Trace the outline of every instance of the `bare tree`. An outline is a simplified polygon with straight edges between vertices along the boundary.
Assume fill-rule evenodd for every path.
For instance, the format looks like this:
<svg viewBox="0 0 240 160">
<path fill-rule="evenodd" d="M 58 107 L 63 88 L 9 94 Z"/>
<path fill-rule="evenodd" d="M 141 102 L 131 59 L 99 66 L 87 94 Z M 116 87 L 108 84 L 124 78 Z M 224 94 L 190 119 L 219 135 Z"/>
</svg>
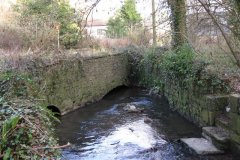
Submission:
<svg viewBox="0 0 240 160">
<path fill-rule="evenodd" d="M 227 45 L 230 51 L 230 52 L 233 56 L 236 61 L 236 63 L 240 68 L 240 62 L 239 51 L 236 50 L 234 46 L 234 42 L 232 40 L 231 42 L 231 37 L 229 37 L 227 32 L 224 29 L 224 25 L 228 25 L 227 24 L 221 23 L 221 21 L 217 18 L 215 10 L 211 9 L 211 2 L 207 3 L 202 0 L 198 0 L 198 1 L 204 9 L 205 11 L 209 16 L 218 30 L 219 30 Z M 227 4 L 227 7 L 222 7 L 222 12 L 226 12 L 231 13 L 229 10 L 233 9 L 232 8 L 228 6 L 231 4 Z M 235 0 L 236 3 L 235 7 L 237 11 L 234 13 L 236 13 L 235 18 L 238 19 L 238 6 L 240 3 L 238 0 Z M 224 2 L 216 0 L 217 1 L 212 1 L 212 3 L 223 5 L 224 3 Z M 236 22 L 236 19 L 232 27 L 236 27 L 238 30 L 239 23 Z M 234 35 L 236 36 L 237 33 L 232 30 Z M 231 30 L 231 27 L 229 26 L 225 26 L 228 28 Z M 229 21 L 225 19 L 224 21 Z M 224 18 L 226 18 L 225 16 Z M 238 38 L 240 38 L 239 36 Z"/>
<path fill-rule="evenodd" d="M 156 17 L 155 4 L 155 0 L 152 0 L 152 21 L 153 35 L 153 44 L 155 47 L 157 42 L 156 39 L 157 38 L 156 31 Z"/>
</svg>

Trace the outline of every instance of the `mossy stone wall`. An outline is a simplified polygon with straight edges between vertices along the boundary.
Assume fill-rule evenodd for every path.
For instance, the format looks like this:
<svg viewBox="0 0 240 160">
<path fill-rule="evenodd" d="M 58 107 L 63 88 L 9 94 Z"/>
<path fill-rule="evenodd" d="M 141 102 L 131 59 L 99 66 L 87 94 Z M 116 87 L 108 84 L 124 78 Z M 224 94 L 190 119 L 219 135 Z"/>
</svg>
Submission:
<svg viewBox="0 0 240 160">
<path fill-rule="evenodd" d="M 91 57 L 69 60 L 63 60 L 53 65 L 44 67 L 40 73 L 38 73 L 39 83 L 39 92 L 43 98 L 47 100 L 45 101 L 46 105 L 53 105 L 59 108 L 62 114 L 66 113 L 82 106 L 89 102 L 93 102 L 99 100 L 110 91 L 115 88 L 119 86 L 127 84 L 128 70 L 128 60 L 126 55 L 122 54 L 116 54 L 112 55 L 95 56 Z"/>
<path fill-rule="evenodd" d="M 183 87 L 178 84 L 179 83 L 169 81 L 164 85 L 164 89 L 162 90 L 164 94 L 168 99 L 171 106 L 178 111 L 178 112 L 191 121 L 201 126 L 214 125 L 215 123 L 215 118 L 220 114 L 224 112 L 225 108 L 228 104 L 228 95 L 224 94 L 211 94 L 209 93 L 203 94 L 201 88 L 195 88 L 191 86 L 192 85 Z"/>
<path fill-rule="evenodd" d="M 162 58 L 157 61 L 152 63 L 143 63 L 139 70 L 140 84 L 158 91 L 165 96 L 168 100 L 171 108 L 177 111 L 187 119 L 202 127 L 207 126 L 216 126 L 221 127 L 229 131 L 230 133 L 231 149 L 235 149 L 238 153 L 240 150 L 240 94 L 235 94 L 230 91 L 227 83 L 214 75 L 214 74 L 205 70 L 202 71 L 191 80 L 187 81 L 181 77 L 169 75 L 170 73 L 162 68 L 157 64 L 161 63 Z"/>
</svg>

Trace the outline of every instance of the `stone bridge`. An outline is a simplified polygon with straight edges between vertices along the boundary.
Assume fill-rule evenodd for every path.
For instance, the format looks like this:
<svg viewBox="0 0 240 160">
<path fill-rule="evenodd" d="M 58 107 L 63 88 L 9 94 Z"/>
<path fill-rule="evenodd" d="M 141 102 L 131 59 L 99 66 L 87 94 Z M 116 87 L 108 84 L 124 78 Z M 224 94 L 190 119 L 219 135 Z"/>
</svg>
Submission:
<svg viewBox="0 0 240 160">
<path fill-rule="evenodd" d="M 53 109 L 58 109 L 63 114 L 85 105 L 88 103 L 93 102 L 99 100 L 110 91 L 118 86 L 127 85 L 128 73 L 128 60 L 127 55 L 123 54 L 104 54 L 100 56 L 83 57 L 75 59 L 69 60 L 62 60 L 50 66 L 44 67 L 38 77 L 41 77 L 40 83 L 40 90 L 43 89 L 41 94 L 46 101 L 46 105 Z"/>
</svg>

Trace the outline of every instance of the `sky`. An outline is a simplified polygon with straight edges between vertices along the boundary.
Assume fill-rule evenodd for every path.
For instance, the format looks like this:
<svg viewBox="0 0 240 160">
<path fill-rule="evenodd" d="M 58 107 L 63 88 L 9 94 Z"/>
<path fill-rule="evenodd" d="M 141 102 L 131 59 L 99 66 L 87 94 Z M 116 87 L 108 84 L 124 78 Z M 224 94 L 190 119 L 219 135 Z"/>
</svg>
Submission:
<svg viewBox="0 0 240 160">
<path fill-rule="evenodd" d="M 100 0 L 100 1 L 96 7 L 95 7 L 91 16 L 94 18 L 92 19 L 98 19 L 107 20 L 115 14 L 117 10 L 121 8 L 121 7 L 124 2 L 124 0 Z M 149 21 L 151 18 L 151 11 L 152 13 L 151 4 L 151 0 L 136 0 L 137 4 L 137 10 L 141 15 L 144 21 L 145 20 L 146 22 L 147 18 Z M 86 5 L 90 5 L 97 1 L 95 0 L 69 0 L 72 7 L 78 6 L 84 7 Z M 0 0 L 0 7 L 4 9 L 7 9 L 10 5 L 11 4 L 16 2 L 16 0 Z M 160 0 L 155 0 L 156 6 L 156 8 Z M 141 1 L 141 3 L 139 2 L 137 1 Z M 86 3 L 84 2 L 87 1 Z"/>
<path fill-rule="evenodd" d="M 8 9 L 11 5 L 12 4 L 13 4 L 17 1 L 15 0 L 0 0 L 0 7 L 3 9 Z"/>
<path fill-rule="evenodd" d="M 115 14 L 117 10 L 121 8 L 121 7 L 124 2 L 124 0 L 101 0 L 98 4 L 94 9 L 92 16 L 93 16 L 93 19 L 100 19 L 107 20 Z M 141 3 L 137 2 L 137 10 L 141 15 L 143 19 L 149 19 L 152 11 L 151 6 L 151 0 L 141 0 Z M 73 7 L 80 2 L 82 4 L 83 4 L 85 0 L 70 0 L 70 3 Z M 90 5 L 97 0 L 90 0 L 92 1 L 87 4 Z M 158 0 L 155 2 L 158 3 Z"/>
</svg>

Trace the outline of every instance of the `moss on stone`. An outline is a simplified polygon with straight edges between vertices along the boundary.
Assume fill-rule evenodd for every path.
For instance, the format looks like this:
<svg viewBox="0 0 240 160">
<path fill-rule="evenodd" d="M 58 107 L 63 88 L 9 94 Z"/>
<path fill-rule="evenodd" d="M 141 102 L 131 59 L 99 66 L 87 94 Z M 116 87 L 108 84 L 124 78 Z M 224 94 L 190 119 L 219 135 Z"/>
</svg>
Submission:
<svg viewBox="0 0 240 160">
<path fill-rule="evenodd" d="M 240 95 L 238 94 L 231 94 L 229 98 L 229 103 L 231 110 L 230 111 L 234 113 L 239 113 L 240 112 L 239 108 L 240 110 Z"/>
<path fill-rule="evenodd" d="M 45 103 L 47 103 L 58 107 L 63 114 L 76 108 L 76 106 L 80 107 L 89 102 L 95 101 L 100 99 L 112 89 L 127 83 L 128 71 L 128 60 L 126 54 L 117 54 L 111 56 L 107 55 L 96 57 L 90 57 L 79 59 L 71 60 L 64 60 L 54 65 L 50 66 L 46 66 L 43 70 L 38 76 L 42 77 L 38 88 L 43 88 L 41 93 L 46 99 Z"/>
<path fill-rule="evenodd" d="M 235 113 L 229 113 L 230 120 L 230 124 L 231 130 L 232 130 L 238 133 L 239 135 L 240 133 L 240 115 Z"/>
<path fill-rule="evenodd" d="M 231 140 L 240 145 L 240 135 L 234 132 L 233 132 L 230 134 Z"/>
</svg>

